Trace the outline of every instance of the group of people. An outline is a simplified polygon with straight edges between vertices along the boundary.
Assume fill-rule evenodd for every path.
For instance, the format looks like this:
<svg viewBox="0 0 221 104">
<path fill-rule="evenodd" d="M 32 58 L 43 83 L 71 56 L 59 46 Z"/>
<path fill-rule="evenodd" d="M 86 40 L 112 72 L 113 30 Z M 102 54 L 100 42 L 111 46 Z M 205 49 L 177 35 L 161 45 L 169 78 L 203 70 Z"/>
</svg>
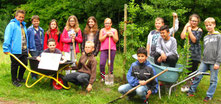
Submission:
<svg viewBox="0 0 221 104">
<path fill-rule="evenodd" d="M 96 68 L 97 62 L 95 58 L 101 50 L 100 59 L 100 69 L 101 81 L 104 81 L 105 77 L 105 65 L 108 58 L 108 51 L 110 48 L 110 68 L 111 66 L 110 73 L 113 74 L 113 65 L 116 52 L 116 44 L 119 39 L 117 30 L 111 27 L 112 25 L 112 21 L 109 17 L 104 20 L 104 26 L 106 26 L 99 31 L 96 19 L 92 16 L 88 18 L 83 34 L 80 29 L 77 17 L 73 15 L 68 18 L 62 34 L 59 30 L 57 22 L 55 19 L 51 20 L 48 30 L 46 32 L 39 26 L 40 20 L 39 16 L 35 15 L 32 18 L 32 25 L 26 30 L 24 19 L 25 15 L 25 11 L 21 10 L 17 10 L 15 16 L 6 27 L 3 46 L 3 50 L 5 54 L 12 53 L 22 61 L 27 66 L 27 59 L 29 51 L 32 56 L 36 56 L 39 61 L 41 52 L 57 53 L 60 54 L 65 53 L 62 57 L 63 63 L 67 60 L 76 61 L 76 54 L 81 52 L 81 56 L 78 63 L 75 67 L 71 67 L 72 70 L 77 70 L 77 72 L 67 74 L 64 78 L 65 81 L 71 82 L 77 85 L 85 86 L 87 91 L 92 91 L 92 86 L 96 78 Z M 177 13 L 173 13 L 173 17 L 175 18 L 175 26 L 171 28 L 164 24 L 164 19 L 159 17 L 155 19 L 155 29 L 150 32 L 147 38 L 147 44 L 146 48 L 139 48 L 137 51 L 138 60 L 132 64 L 127 74 L 127 78 L 128 84 L 122 85 L 118 88 L 118 91 L 123 94 L 139 84 L 143 86 L 137 88 L 135 92 L 143 99 L 145 103 L 148 103 L 148 99 L 151 94 L 157 93 L 158 82 L 157 78 L 148 83 L 144 81 L 156 75 L 154 68 L 147 60 L 148 57 L 153 57 L 156 65 L 167 65 L 171 67 L 175 67 L 179 57 L 177 50 L 177 40 L 171 35 L 178 30 L 179 24 Z M 217 84 L 218 71 L 221 60 L 221 49 L 217 47 L 221 44 L 221 36 L 219 32 L 215 31 L 215 25 L 216 27 L 215 19 L 211 17 L 207 18 L 204 22 L 206 28 L 208 32 L 208 35 L 204 37 L 204 44 L 203 59 L 201 60 L 201 51 L 200 40 L 203 33 L 202 29 L 198 27 L 201 18 L 196 14 L 191 15 L 180 36 L 184 40 L 187 36 L 189 40 L 191 56 L 190 57 L 191 60 L 189 69 L 191 73 L 196 70 L 204 72 L 210 69 L 211 73 L 210 86 L 204 101 L 211 100 L 215 91 Z M 25 68 L 21 65 L 11 56 L 11 68 L 12 84 L 18 87 L 21 86 L 20 82 L 26 82 L 23 78 Z M 191 84 L 186 84 L 186 86 L 190 86 L 190 89 L 186 90 L 188 96 L 192 96 L 196 89 L 203 75 L 195 77 Z M 130 98 L 136 94 L 131 93 L 128 98 Z M 38 75 L 32 74 L 33 79 Z M 20 65 L 19 74 L 17 75 L 18 68 Z M 81 48 L 78 47 L 81 43 Z M 200 61 L 201 63 L 198 69 Z"/>
</svg>

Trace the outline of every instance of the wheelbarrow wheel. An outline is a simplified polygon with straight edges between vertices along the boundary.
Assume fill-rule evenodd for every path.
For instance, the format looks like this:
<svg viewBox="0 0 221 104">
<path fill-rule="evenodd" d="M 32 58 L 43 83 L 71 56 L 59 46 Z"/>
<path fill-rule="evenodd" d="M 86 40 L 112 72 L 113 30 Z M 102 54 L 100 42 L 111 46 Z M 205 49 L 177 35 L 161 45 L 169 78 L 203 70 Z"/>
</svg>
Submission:
<svg viewBox="0 0 221 104">
<path fill-rule="evenodd" d="M 56 80 L 51 79 L 51 83 L 50 83 L 53 89 L 58 90 L 62 89 L 63 87 L 55 81 Z M 59 74 L 59 76 L 58 81 L 63 84 L 65 83 L 63 79 L 63 75 Z M 53 76 L 56 78 L 56 75 Z"/>
</svg>

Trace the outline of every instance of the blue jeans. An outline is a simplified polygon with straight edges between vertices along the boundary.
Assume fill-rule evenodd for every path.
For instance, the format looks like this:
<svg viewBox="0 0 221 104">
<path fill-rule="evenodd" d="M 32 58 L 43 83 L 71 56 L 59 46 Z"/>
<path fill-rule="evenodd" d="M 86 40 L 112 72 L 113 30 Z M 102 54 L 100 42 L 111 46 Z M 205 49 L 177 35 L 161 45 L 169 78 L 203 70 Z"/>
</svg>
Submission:
<svg viewBox="0 0 221 104">
<path fill-rule="evenodd" d="M 214 64 L 207 64 L 203 62 L 202 61 L 198 69 L 199 72 L 207 72 L 205 71 L 210 70 L 210 84 L 209 89 L 208 89 L 206 94 L 208 98 L 209 97 L 212 98 L 215 92 L 217 86 L 218 74 L 218 70 L 220 69 L 214 70 Z M 193 86 L 192 84 L 189 91 L 189 93 L 193 93 L 195 92 L 198 85 L 203 77 L 203 75 L 200 75 L 196 77 L 195 78 L 193 82 Z"/>
<path fill-rule="evenodd" d="M 135 90 L 137 95 L 140 96 L 144 101 L 146 99 L 146 95 L 148 90 L 148 87 L 146 86 L 141 86 L 139 87 Z M 118 90 L 121 94 L 125 94 L 127 92 L 131 89 L 133 88 L 129 83 L 127 84 L 121 85 L 118 89 Z"/>
</svg>

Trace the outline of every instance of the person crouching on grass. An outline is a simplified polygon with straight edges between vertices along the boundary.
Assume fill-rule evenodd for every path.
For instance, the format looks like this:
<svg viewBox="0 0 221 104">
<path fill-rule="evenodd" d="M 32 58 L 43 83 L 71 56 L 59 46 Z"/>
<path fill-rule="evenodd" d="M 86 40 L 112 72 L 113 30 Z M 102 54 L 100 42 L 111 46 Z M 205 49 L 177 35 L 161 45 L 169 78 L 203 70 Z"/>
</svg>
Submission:
<svg viewBox="0 0 221 104">
<path fill-rule="evenodd" d="M 58 49 L 56 47 L 56 41 L 52 38 L 48 40 L 47 45 L 48 48 L 41 53 L 51 53 L 62 54 L 62 52 Z M 63 60 L 58 63 L 61 64 L 62 64 L 66 62 L 67 61 L 65 57 L 64 58 L 63 54 L 61 58 Z M 41 60 L 41 55 L 36 58 L 39 62 Z"/>
<path fill-rule="evenodd" d="M 221 61 L 221 47 L 220 49 L 221 43 L 221 34 L 217 31 L 215 31 L 215 25 L 216 27 L 215 19 L 211 17 L 208 17 L 204 22 L 206 29 L 208 32 L 208 36 L 207 34 L 204 38 L 204 44 L 203 59 L 201 62 L 200 66 L 198 67 L 198 71 L 201 72 L 205 72 L 208 70 L 210 70 L 210 85 L 208 90 L 204 99 L 205 102 L 207 102 L 210 100 L 212 100 L 212 98 L 215 92 L 217 86 L 218 78 L 218 73 L 220 66 L 219 68 Z M 195 93 L 198 85 L 203 77 L 203 75 L 200 75 L 194 78 L 193 83 L 190 87 L 190 90 L 188 91 L 187 96 L 194 96 L 193 93 Z"/>
<path fill-rule="evenodd" d="M 82 54 L 82 55 L 79 60 L 79 62 L 77 66 L 77 68 L 74 68 L 73 66 L 73 70 L 77 69 L 77 72 L 71 73 L 65 76 L 64 77 L 65 85 L 67 85 L 66 81 L 67 82 L 71 82 L 77 85 L 81 85 L 82 89 L 86 86 L 87 86 L 86 91 L 89 92 L 92 90 L 92 86 L 96 78 L 96 70 L 97 62 L 93 54 L 94 48 L 94 43 L 91 41 L 86 41 L 85 46 L 85 54 Z"/>
<path fill-rule="evenodd" d="M 157 78 L 148 83 L 144 82 L 147 80 L 156 75 L 155 70 L 152 66 L 147 60 L 147 50 L 144 48 L 142 47 L 138 49 L 137 53 L 138 61 L 137 61 L 133 63 L 132 64 L 127 74 L 127 78 L 128 84 L 121 85 L 118 89 L 118 91 L 122 94 L 124 94 L 134 87 L 140 84 L 141 86 L 136 89 L 136 94 L 140 96 L 144 101 L 145 104 L 148 104 L 148 99 L 151 94 L 153 94 L 157 93 L 157 91 L 158 83 Z M 128 95 L 130 99 L 134 95 L 134 93 Z"/>
</svg>

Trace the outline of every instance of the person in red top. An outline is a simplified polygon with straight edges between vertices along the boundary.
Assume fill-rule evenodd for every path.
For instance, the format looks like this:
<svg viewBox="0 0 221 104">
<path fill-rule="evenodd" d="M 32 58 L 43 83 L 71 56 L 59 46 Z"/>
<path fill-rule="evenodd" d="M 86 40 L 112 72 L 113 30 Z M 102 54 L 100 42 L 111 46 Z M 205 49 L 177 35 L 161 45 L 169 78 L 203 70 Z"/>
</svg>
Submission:
<svg viewBox="0 0 221 104">
<path fill-rule="evenodd" d="M 48 48 L 47 43 L 48 39 L 53 38 L 56 42 L 56 48 L 60 50 L 61 52 L 62 50 L 62 44 L 60 40 L 60 33 L 61 33 L 58 28 L 57 21 L 54 19 L 52 19 L 49 25 L 49 28 L 45 34 L 44 41 L 44 50 Z"/>
</svg>

